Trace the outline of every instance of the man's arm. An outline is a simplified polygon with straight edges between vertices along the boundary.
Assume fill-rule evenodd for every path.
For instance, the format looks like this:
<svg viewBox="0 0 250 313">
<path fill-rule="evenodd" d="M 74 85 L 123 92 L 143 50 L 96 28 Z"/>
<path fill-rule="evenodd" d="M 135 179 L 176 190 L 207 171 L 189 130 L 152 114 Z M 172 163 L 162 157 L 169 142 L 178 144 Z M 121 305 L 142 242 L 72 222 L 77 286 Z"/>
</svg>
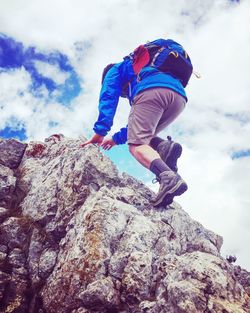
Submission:
<svg viewBox="0 0 250 313">
<path fill-rule="evenodd" d="M 107 73 L 103 82 L 102 87 L 100 94 L 99 101 L 99 115 L 93 129 L 95 133 L 89 140 L 80 145 L 81 148 L 89 144 L 97 144 L 100 146 L 102 145 L 104 138 L 113 125 L 113 121 L 116 110 L 121 92 L 122 86 L 122 82 L 119 70 L 119 64 L 115 64 Z"/>
<path fill-rule="evenodd" d="M 125 128 L 121 128 L 119 132 L 115 133 L 112 138 L 107 138 L 103 139 L 102 143 L 99 145 L 105 150 L 110 150 L 113 146 L 123 144 L 125 144 L 127 140 L 127 127 L 123 127 Z"/>
<path fill-rule="evenodd" d="M 95 133 L 92 138 L 81 145 L 83 147 L 88 144 L 92 143 L 96 143 L 101 147 L 103 142 L 105 146 L 104 138 L 113 125 L 113 121 L 116 111 L 120 94 L 121 96 L 122 88 L 123 84 L 128 81 L 132 78 L 134 74 L 131 61 L 129 60 L 125 60 L 122 62 L 114 65 L 108 72 L 105 77 L 100 94 L 99 103 L 99 114 L 98 119 L 94 125 L 93 129 Z M 112 146 L 116 144 L 111 138 Z"/>
<path fill-rule="evenodd" d="M 122 79 L 120 74 L 119 67 L 121 63 L 114 65 L 108 72 L 104 80 L 100 94 L 99 101 L 99 115 L 93 129 L 95 133 L 99 135 L 104 136 L 109 132 L 113 124 L 113 120 L 115 115 L 120 95 L 121 95 L 122 83 Z"/>
<path fill-rule="evenodd" d="M 114 134 L 112 138 L 116 144 L 125 144 L 127 141 L 127 128 L 128 126 L 125 127 L 120 129 L 120 131 Z"/>
</svg>

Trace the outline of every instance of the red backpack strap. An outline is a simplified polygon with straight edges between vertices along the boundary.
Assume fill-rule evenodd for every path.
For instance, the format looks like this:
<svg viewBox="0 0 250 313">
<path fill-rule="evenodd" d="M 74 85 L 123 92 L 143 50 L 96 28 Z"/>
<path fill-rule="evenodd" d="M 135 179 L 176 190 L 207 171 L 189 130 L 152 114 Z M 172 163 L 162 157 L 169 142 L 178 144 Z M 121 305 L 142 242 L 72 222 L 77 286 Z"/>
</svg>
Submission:
<svg viewBox="0 0 250 313">
<path fill-rule="evenodd" d="M 138 74 L 142 68 L 148 64 L 150 60 L 150 55 L 147 48 L 143 45 L 141 45 L 135 49 L 133 53 L 133 67 L 135 74 Z"/>
</svg>

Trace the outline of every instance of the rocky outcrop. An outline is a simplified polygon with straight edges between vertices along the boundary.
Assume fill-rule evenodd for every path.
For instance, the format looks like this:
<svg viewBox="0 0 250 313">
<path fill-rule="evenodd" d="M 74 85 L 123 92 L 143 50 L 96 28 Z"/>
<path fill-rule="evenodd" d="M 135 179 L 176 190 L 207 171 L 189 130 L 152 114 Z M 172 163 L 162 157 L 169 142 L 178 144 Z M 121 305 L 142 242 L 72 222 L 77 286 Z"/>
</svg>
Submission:
<svg viewBox="0 0 250 313">
<path fill-rule="evenodd" d="M 230 263 L 219 254 L 223 239 L 191 218 L 176 202 L 165 208 L 154 209 L 149 202 L 153 192 L 144 185 L 126 173 L 120 174 L 112 162 L 100 152 L 99 148 L 92 145 L 80 150 L 80 141 L 67 139 L 60 135 L 53 135 L 43 142 L 31 142 L 27 145 L 13 140 L 0 140 L 0 312 L 55 313 L 120 312 L 143 313 L 187 313 L 237 313 L 250 312 L 250 273 Z"/>
<path fill-rule="evenodd" d="M 5 140 L 0 139 L 0 164 L 1 164 L 8 167 L 8 168 L 13 169 L 17 168 L 19 165 L 27 145 L 17 141 L 13 139 Z"/>
</svg>

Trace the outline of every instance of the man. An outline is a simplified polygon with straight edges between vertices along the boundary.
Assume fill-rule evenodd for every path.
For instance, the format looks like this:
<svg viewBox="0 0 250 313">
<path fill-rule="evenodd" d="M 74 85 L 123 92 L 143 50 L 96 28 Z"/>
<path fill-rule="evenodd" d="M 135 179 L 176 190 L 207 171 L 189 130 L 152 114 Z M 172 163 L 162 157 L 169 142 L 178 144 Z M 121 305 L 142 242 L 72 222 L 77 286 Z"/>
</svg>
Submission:
<svg viewBox="0 0 250 313">
<path fill-rule="evenodd" d="M 167 53 L 173 54 L 172 58 L 177 58 L 178 52 L 183 54 L 183 47 L 171 40 L 159 39 L 149 43 L 154 46 L 163 47 L 158 54 L 154 56 L 153 61 L 148 59 L 147 52 L 143 46 L 139 47 L 139 53 L 130 57 L 125 57 L 123 62 L 110 65 L 104 78 L 100 94 L 99 105 L 99 117 L 93 128 L 95 133 L 92 138 L 81 145 L 83 147 L 89 144 L 97 144 L 105 149 L 109 149 L 118 144 L 123 144 L 127 141 L 130 152 L 137 161 L 156 175 L 156 179 L 159 181 L 160 185 L 159 191 L 156 196 L 152 201 L 154 206 L 166 205 L 171 203 L 174 197 L 183 194 L 187 189 L 187 185 L 183 179 L 177 173 L 177 167 L 176 163 L 181 154 L 182 150 L 180 144 L 173 142 L 170 137 L 165 141 L 156 135 L 174 121 L 183 110 L 187 101 L 186 94 L 181 79 L 170 71 L 166 72 L 159 70 L 156 65 L 158 59 L 163 58 L 160 54 L 161 51 L 166 51 L 171 44 L 178 50 Z M 128 126 L 123 128 L 110 139 L 105 137 L 113 125 L 113 121 L 120 96 L 125 96 L 129 99 L 131 105 L 131 109 L 128 120 Z"/>
</svg>

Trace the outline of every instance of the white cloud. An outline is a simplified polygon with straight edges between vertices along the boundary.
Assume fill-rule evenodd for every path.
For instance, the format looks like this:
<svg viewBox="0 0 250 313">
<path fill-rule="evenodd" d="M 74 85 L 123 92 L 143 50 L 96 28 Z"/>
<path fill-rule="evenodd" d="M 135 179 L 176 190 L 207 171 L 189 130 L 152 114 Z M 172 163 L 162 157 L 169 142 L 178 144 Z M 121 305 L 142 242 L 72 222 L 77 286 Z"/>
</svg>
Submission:
<svg viewBox="0 0 250 313">
<path fill-rule="evenodd" d="M 59 84 L 64 84 L 66 79 L 69 78 L 69 73 L 67 72 L 62 72 L 59 67 L 58 65 L 46 63 L 46 62 L 36 60 L 34 63 L 39 73 L 40 74 L 48 78 L 53 80 L 56 84 L 61 85 Z"/>
<path fill-rule="evenodd" d="M 249 211 L 250 199 L 249 201 L 248 182 L 250 175 L 250 169 L 249 158 L 233 160 L 225 153 L 220 150 L 215 151 L 203 150 L 199 148 L 195 151 L 184 146 L 184 153 L 183 157 L 180 161 L 181 175 L 187 180 L 189 187 L 189 191 L 177 200 L 187 209 L 191 216 L 203 223 L 207 227 L 224 236 L 224 245 L 222 250 L 224 254 L 236 254 L 239 264 L 249 265 L 249 252 L 245 246 L 246 242 L 250 235 L 249 224 L 250 220 Z"/>
<path fill-rule="evenodd" d="M 0 101 L 1 113 L 0 128 L 3 128 L 6 121 L 12 117 L 16 117 L 17 119 L 22 120 L 30 117 L 31 111 L 32 111 L 31 96 L 27 88 L 31 81 L 30 75 L 22 68 L 21 69 L 0 73 L 0 87 L 1 85 L 0 94 Z"/>
<path fill-rule="evenodd" d="M 74 112 L 58 103 L 48 102 L 48 93 L 46 87 L 41 87 L 40 94 L 44 96 L 41 98 L 34 97 L 30 92 L 30 87 L 32 82 L 29 73 L 23 68 L 18 69 L 0 73 L 0 108 L 1 112 L 0 129 L 3 129 L 6 125 L 15 127 L 18 122 L 26 128 L 26 134 L 30 140 L 42 140 L 52 133 L 59 132 L 65 133 L 65 124 L 66 126 L 66 131 L 69 136 L 74 134 L 76 136 L 79 134 L 81 125 L 78 123 L 74 124 L 74 120 L 77 116 L 75 110 Z M 56 126 L 51 129 L 50 124 L 51 120 Z M 73 128 L 77 129 L 77 133 Z"/>
<path fill-rule="evenodd" d="M 67 54 L 79 75 L 83 80 L 82 86 L 84 92 L 72 102 L 72 109 L 69 110 L 57 103 L 48 103 L 42 99 L 33 98 L 29 92 L 30 77 L 24 69 L 8 73 L 0 74 L 0 93 L 2 109 L 0 126 L 11 116 L 15 115 L 26 123 L 28 135 L 33 139 L 43 139 L 52 132 L 61 132 L 69 136 L 77 137 L 81 133 L 89 135 L 96 117 L 102 69 L 108 63 L 119 61 L 141 43 L 161 37 L 169 37 L 181 42 L 189 52 L 196 70 L 202 73 L 202 80 L 192 79 L 187 89 L 189 101 L 182 115 L 163 135 L 171 134 L 184 145 L 184 152 L 179 164 L 180 172 L 189 185 L 189 191 L 177 199 L 189 213 L 193 217 L 224 237 L 223 255 L 235 253 L 238 258 L 238 263 L 250 269 L 250 253 L 245 245 L 249 240 L 249 193 L 247 189 L 249 176 L 249 158 L 233 160 L 229 156 L 233 151 L 249 149 L 249 133 L 250 129 L 248 104 L 250 99 L 249 54 L 249 18 L 250 2 L 245 0 L 238 4 L 223 0 L 202 0 L 178 1 L 120 0 L 96 1 L 71 0 L 39 1 L 20 0 L 0 3 L 0 30 L 27 45 L 33 45 L 45 51 L 57 49 Z M 129 106 L 121 100 L 115 120 L 114 131 L 126 124 Z M 40 71 L 61 82 L 66 78 L 54 67 L 43 67 Z M 59 124 L 52 129 L 48 126 L 51 119 Z M 48 99 L 45 88 L 40 91 Z M 242 123 L 239 117 L 244 117 L 247 122 Z M 24 94 L 20 98 L 20 91 Z"/>
</svg>

